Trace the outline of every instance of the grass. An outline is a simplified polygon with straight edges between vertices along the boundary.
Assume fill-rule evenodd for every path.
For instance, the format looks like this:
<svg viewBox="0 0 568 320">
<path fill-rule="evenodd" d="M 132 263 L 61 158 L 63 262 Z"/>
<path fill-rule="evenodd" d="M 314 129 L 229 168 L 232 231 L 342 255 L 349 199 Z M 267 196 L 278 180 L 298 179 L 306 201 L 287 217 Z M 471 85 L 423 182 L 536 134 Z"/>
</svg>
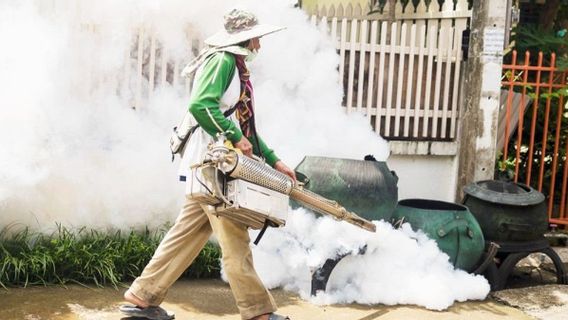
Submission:
<svg viewBox="0 0 568 320">
<path fill-rule="evenodd" d="M 57 231 L 48 235 L 34 232 L 27 228 L 13 233 L 9 228 L 0 229 L 0 286 L 6 289 L 10 287 L 25 287 L 33 285 L 41 285 L 77 283 L 84 285 L 93 284 L 97 286 L 111 285 L 116 287 L 137 277 L 150 259 L 168 228 L 151 231 L 147 228 L 141 231 L 115 231 L 105 232 L 84 228 L 73 230 L 58 225 Z M 196 278 L 218 277 L 220 270 L 219 262 L 221 250 L 215 245 L 208 243 L 194 262 L 181 277 Z"/>
</svg>

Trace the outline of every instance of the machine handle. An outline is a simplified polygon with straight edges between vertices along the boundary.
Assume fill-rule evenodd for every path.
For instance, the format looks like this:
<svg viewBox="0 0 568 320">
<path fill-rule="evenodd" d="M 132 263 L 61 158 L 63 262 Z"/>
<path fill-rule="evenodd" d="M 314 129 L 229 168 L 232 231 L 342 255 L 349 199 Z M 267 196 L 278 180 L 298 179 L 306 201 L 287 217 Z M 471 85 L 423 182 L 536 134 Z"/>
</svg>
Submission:
<svg viewBox="0 0 568 320">
<path fill-rule="evenodd" d="M 298 184 L 299 182 L 302 186 L 307 187 L 309 184 L 310 180 L 308 176 L 303 173 L 299 171 L 295 171 L 295 173 L 297 178 Z"/>
</svg>

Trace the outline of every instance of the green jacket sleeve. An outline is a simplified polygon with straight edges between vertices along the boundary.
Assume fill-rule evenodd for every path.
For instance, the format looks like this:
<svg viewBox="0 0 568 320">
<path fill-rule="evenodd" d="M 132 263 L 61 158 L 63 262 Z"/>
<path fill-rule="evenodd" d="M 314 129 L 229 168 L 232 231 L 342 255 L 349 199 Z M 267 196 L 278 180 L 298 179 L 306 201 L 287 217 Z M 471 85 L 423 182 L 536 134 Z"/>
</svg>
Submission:
<svg viewBox="0 0 568 320">
<path fill-rule="evenodd" d="M 234 122 L 224 116 L 220 109 L 220 100 L 232 81 L 236 68 L 236 63 L 233 55 L 225 52 L 218 52 L 206 61 L 200 76 L 196 81 L 190 100 L 189 109 L 192 114 L 200 126 L 210 135 L 215 137 L 217 133 L 224 132 L 229 140 L 234 143 L 238 142 L 243 136 L 241 131 Z M 267 146 L 259 135 L 257 145 L 257 139 L 253 136 L 249 140 L 253 146 L 253 153 L 258 156 L 262 155 L 265 159 L 268 165 L 273 166 L 279 160 L 274 151 Z"/>
<path fill-rule="evenodd" d="M 279 159 L 273 150 L 269 148 L 260 136 L 254 136 L 254 135 L 249 139 L 252 141 L 250 141 L 253 146 L 253 153 L 256 155 L 260 156 L 262 155 L 265 159 L 267 164 L 273 167 L 278 160 L 279 162 Z M 257 141 L 258 139 L 258 143 L 257 145 Z M 261 152 L 258 151 L 263 151 Z"/>
<path fill-rule="evenodd" d="M 207 60 L 200 75 L 197 79 L 190 98 L 189 109 L 197 122 L 209 135 L 215 137 L 217 133 L 225 133 L 227 138 L 234 143 L 239 141 L 242 136 L 241 130 L 229 119 L 225 118 L 220 109 L 220 100 L 232 81 L 236 68 L 235 59 L 232 54 L 224 52 L 216 52 L 212 57 Z"/>
</svg>

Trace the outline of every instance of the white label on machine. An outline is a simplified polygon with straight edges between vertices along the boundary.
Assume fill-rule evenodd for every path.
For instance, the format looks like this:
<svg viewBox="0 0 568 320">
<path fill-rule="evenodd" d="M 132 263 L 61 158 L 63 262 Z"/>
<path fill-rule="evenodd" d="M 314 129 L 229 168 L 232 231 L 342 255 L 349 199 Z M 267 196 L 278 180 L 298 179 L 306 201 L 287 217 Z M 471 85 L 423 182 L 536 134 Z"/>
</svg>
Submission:
<svg viewBox="0 0 568 320">
<path fill-rule="evenodd" d="M 239 206 L 254 211 L 258 212 L 267 216 L 285 220 L 287 216 L 289 198 L 288 196 L 260 186 L 241 180 L 237 180 L 229 182 L 229 194 L 234 194 L 234 199 Z"/>
</svg>

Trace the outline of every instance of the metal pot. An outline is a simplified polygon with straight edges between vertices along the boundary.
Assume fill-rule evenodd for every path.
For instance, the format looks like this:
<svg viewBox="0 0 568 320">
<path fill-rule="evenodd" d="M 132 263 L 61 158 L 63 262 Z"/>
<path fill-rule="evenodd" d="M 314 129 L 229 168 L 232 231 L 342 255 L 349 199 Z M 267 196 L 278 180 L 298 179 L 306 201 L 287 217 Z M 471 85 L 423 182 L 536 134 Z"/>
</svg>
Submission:
<svg viewBox="0 0 568 320">
<path fill-rule="evenodd" d="M 544 195 L 531 187 L 523 184 L 493 180 L 486 180 L 473 183 L 464 188 L 465 195 L 462 203 L 467 206 L 479 222 L 487 240 L 500 242 L 517 241 L 530 241 L 542 238 L 548 227 L 548 220 Z"/>
<path fill-rule="evenodd" d="M 307 189 L 330 199 L 336 200 L 347 209 L 369 220 L 390 220 L 398 200 L 397 177 L 394 171 L 390 171 L 385 162 L 370 160 L 365 161 L 359 160 L 306 156 L 296 168 L 298 180 L 305 183 Z"/>
<path fill-rule="evenodd" d="M 472 271 L 479 263 L 483 254 L 485 246 L 484 236 L 479 225 L 474 217 L 465 206 L 453 203 L 423 199 L 406 199 L 399 202 L 394 214 L 394 218 L 409 223 L 414 230 L 420 229 L 432 239 L 436 241 L 440 250 L 448 255 L 452 264 L 456 267 L 468 271 Z"/>
</svg>

